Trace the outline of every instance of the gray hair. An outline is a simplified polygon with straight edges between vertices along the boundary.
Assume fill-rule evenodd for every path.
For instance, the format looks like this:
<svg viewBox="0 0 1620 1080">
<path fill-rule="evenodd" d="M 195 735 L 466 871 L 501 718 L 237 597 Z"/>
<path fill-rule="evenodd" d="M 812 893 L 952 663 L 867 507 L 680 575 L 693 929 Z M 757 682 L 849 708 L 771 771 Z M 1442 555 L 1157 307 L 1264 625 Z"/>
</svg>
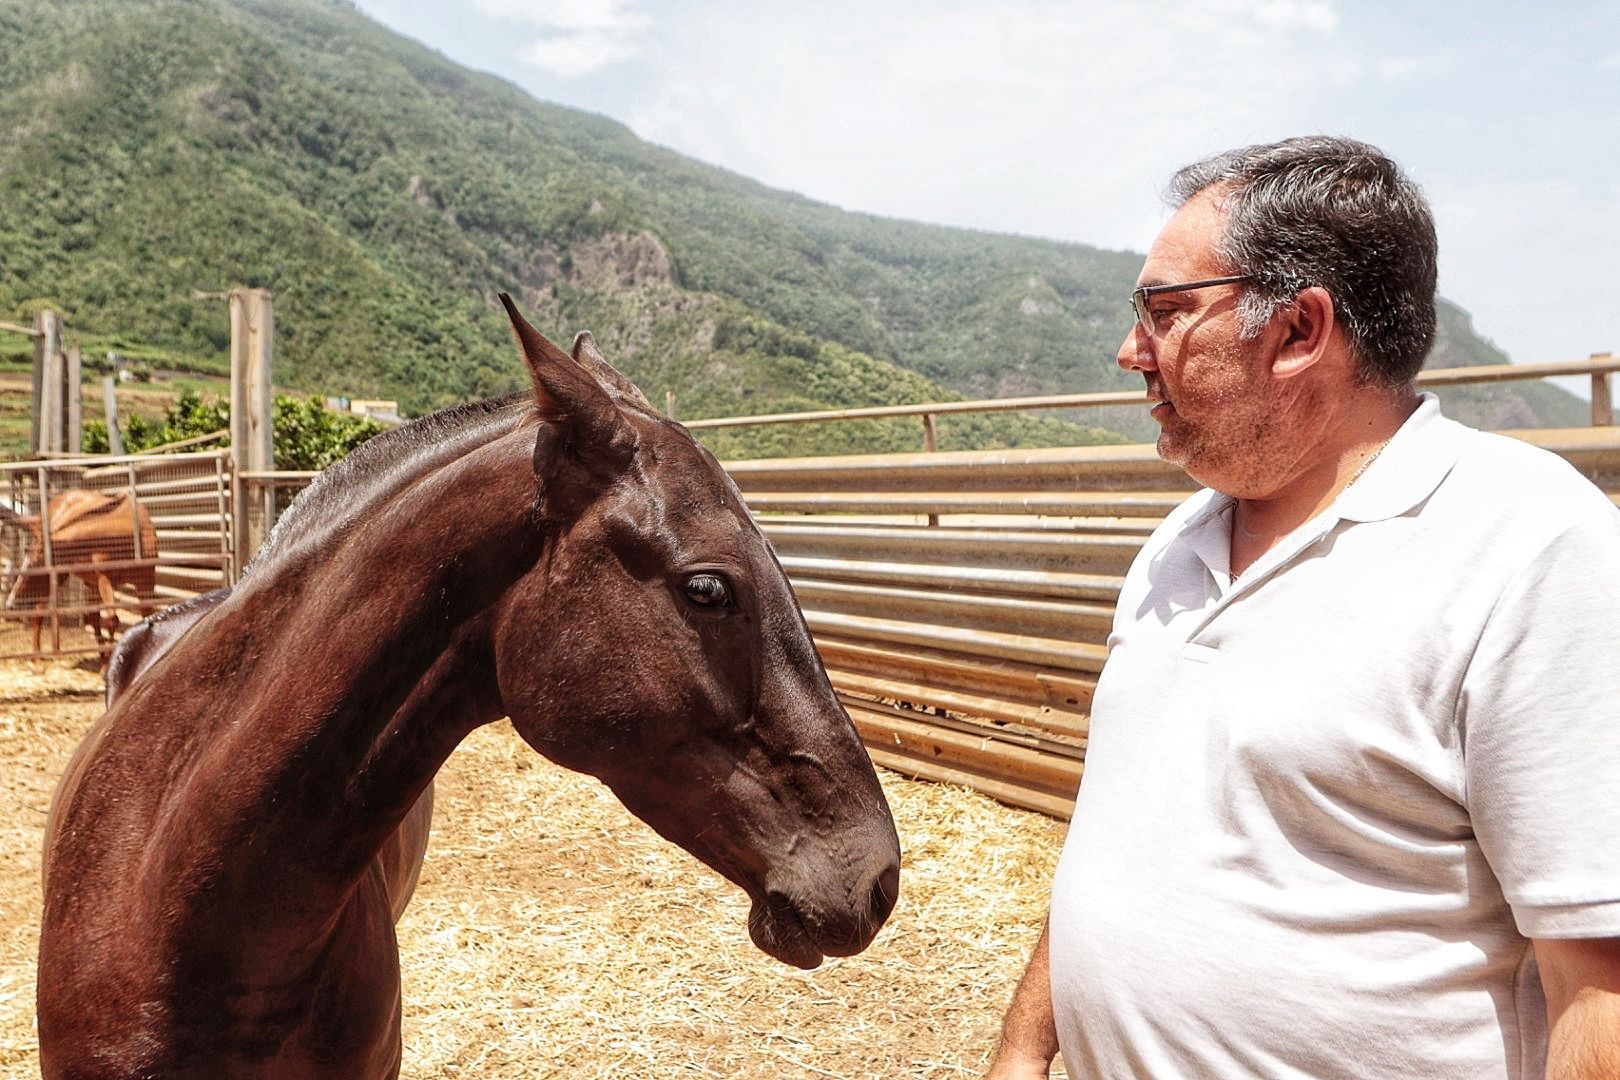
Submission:
<svg viewBox="0 0 1620 1080">
<path fill-rule="evenodd" d="M 1437 245 L 1432 215 L 1423 193 L 1387 156 L 1368 144 L 1344 138 L 1309 136 L 1228 151 L 1184 167 L 1170 179 L 1165 200 L 1176 209 L 1202 191 L 1213 189 L 1226 216 L 1226 230 L 1215 251 L 1235 272 L 1254 276 L 1238 307 L 1241 332 L 1248 338 L 1256 337 L 1272 315 L 1307 287 L 1319 286 L 1328 291 L 1357 361 L 1360 381 L 1395 387 L 1409 385 L 1425 362 L 1434 339 Z"/>
</svg>

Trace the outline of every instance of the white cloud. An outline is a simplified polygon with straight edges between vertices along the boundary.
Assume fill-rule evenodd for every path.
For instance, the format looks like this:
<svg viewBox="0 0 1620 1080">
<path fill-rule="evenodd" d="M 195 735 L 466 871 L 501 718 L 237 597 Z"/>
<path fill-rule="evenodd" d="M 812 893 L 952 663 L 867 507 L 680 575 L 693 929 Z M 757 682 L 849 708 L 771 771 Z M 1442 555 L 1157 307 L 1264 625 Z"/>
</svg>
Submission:
<svg viewBox="0 0 1620 1080">
<path fill-rule="evenodd" d="M 1143 248 L 1159 222 L 1157 188 L 1175 167 L 1203 153 L 1310 129 L 1299 119 L 1326 79 L 1344 68 L 1332 5 L 1304 0 L 1169 0 L 1151 7 L 1127 0 L 1095 0 L 1084 5 L 1038 0 L 876 5 L 854 20 L 792 5 L 762 4 L 741 13 L 732 5 L 705 5 L 659 33 L 669 35 L 656 62 L 673 74 L 626 118 L 645 137 L 770 183 L 842 205 L 884 214 Z"/>
<path fill-rule="evenodd" d="M 543 30 L 567 32 L 644 31 L 650 24 L 650 19 L 644 14 L 635 11 L 636 0 L 546 0 L 542 3 L 534 0 L 473 0 L 474 6 L 487 14 L 528 24 Z"/>
<path fill-rule="evenodd" d="M 1444 55 L 1398 55 L 1378 59 L 1375 69 L 1379 78 L 1385 81 L 1396 82 L 1400 81 L 1411 82 L 1423 77 L 1430 77 L 1442 74 L 1452 66 L 1452 57 Z"/>
<path fill-rule="evenodd" d="M 561 78 L 575 78 L 642 54 L 652 19 L 637 10 L 635 0 L 549 0 L 541 4 L 528 0 L 473 0 L 474 5 L 486 14 L 526 24 L 539 32 L 539 36 L 518 49 L 519 58 Z"/>
<path fill-rule="evenodd" d="M 1254 15 L 1257 20 L 1266 25 L 1281 28 L 1297 28 L 1318 31 L 1332 31 L 1337 29 L 1339 24 L 1338 15 L 1332 4 L 1318 0 L 1263 0 L 1255 5 Z"/>
<path fill-rule="evenodd" d="M 542 37 L 522 47 L 518 54 L 523 60 L 565 80 L 589 74 L 614 63 L 634 58 L 642 51 L 640 43 L 615 35 L 589 33 L 571 33 Z"/>
</svg>

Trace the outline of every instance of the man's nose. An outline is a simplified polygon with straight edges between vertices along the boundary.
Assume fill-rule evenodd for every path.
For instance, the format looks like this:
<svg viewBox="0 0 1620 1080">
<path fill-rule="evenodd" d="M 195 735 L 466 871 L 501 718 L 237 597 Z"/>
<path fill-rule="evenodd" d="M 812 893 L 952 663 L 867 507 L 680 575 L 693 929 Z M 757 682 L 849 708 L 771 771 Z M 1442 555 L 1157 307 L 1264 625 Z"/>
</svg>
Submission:
<svg viewBox="0 0 1620 1080">
<path fill-rule="evenodd" d="M 1156 369 L 1156 363 L 1151 340 L 1139 320 L 1135 321 L 1116 354 L 1116 362 L 1124 370 L 1146 371 Z"/>
</svg>

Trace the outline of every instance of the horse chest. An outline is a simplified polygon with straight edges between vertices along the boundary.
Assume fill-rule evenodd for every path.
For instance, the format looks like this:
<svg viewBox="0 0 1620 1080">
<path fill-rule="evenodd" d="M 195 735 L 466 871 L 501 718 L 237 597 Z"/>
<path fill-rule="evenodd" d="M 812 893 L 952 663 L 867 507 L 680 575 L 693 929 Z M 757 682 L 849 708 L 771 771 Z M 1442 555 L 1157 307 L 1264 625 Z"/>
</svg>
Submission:
<svg viewBox="0 0 1620 1080">
<path fill-rule="evenodd" d="M 125 1080 L 154 1076 L 182 1078 L 230 1076 L 254 1080 L 305 1078 L 388 1080 L 398 1076 L 400 1057 L 400 989 L 398 956 L 387 895 L 378 874 L 370 874 L 339 913 L 329 935 L 309 951 L 310 961 L 271 976 L 254 974 L 266 942 L 254 942 L 254 927 L 244 927 L 239 935 L 221 936 L 203 928 L 170 928 L 157 937 L 185 945 L 160 948 L 138 941 L 129 952 L 147 961 L 131 967 L 120 949 L 79 957 L 69 978 L 41 981 L 40 1014 L 42 1045 L 60 1048 L 42 1059 L 46 1080 L 88 1077 Z"/>
</svg>

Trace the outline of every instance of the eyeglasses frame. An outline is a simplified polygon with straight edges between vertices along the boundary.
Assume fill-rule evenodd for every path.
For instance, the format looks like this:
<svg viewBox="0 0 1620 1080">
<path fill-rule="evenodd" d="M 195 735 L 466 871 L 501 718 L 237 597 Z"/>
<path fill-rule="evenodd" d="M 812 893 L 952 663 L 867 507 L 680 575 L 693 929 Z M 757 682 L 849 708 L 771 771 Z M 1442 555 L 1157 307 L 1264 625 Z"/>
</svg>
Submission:
<svg viewBox="0 0 1620 1080">
<path fill-rule="evenodd" d="M 1150 297 L 1166 293 L 1190 291 L 1205 288 L 1254 280 L 1256 275 L 1246 273 L 1184 283 L 1140 286 L 1131 293 L 1130 300 L 1138 324 L 1150 339 L 1156 336 L 1151 314 L 1147 305 Z"/>
</svg>

